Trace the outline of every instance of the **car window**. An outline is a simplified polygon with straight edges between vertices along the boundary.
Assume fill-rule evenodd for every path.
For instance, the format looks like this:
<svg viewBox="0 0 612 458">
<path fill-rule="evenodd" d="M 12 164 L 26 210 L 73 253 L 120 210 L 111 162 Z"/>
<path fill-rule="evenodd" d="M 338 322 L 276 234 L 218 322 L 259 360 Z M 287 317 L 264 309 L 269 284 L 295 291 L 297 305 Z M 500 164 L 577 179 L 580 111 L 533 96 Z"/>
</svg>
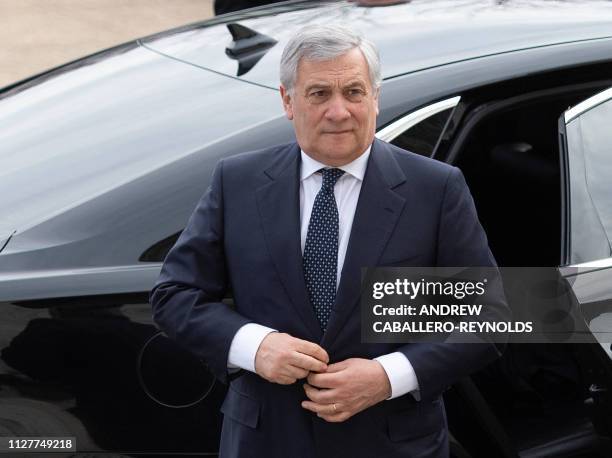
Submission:
<svg viewBox="0 0 612 458">
<path fill-rule="evenodd" d="M 612 88 L 579 104 L 564 114 L 569 184 L 570 263 L 581 263 L 611 257 L 612 251 L 612 173 L 612 131 L 609 127 L 612 118 Z"/>
<path fill-rule="evenodd" d="M 434 103 L 410 113 L 393 122 L 379 131 L 376 136 L 399 147 L 418 154 L 426 156 L 432 156 L 439 139 L 450 116 L 452 111 L 459 101 L 460 96 Z"/>
<path fill-rule="evenodd" d="M 391 143 L 401 148 L 426 156 L 431 156 L 452 110 L 453 109 L 448 109 L 431 116 L 407 130 L 394 139 Z"/>
</svg>

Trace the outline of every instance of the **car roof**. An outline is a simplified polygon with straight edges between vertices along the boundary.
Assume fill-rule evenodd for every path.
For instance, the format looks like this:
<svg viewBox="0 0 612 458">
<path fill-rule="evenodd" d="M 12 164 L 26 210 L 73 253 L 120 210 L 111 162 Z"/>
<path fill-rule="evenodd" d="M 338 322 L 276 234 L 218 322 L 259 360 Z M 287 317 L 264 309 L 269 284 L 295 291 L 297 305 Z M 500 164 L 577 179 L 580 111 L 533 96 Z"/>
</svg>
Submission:
<svg viewBox="0 0 612 458">
<path fill-rule="evenodd" d="M 143 46 L 165 55 L 197 66 L 275 89 L 279 86 L 278 65 L 283 46 L 298 29 L 315 24 L 347 24 L 358 30 L 377 45 L 381 56 L 383 79 L 451 63 L 504 53 L 570 42 L 599 39 L 612 36 L 612 2 L 602 1 L 498 0 L 417 0 L 383 7 L 364 7 L 355 2 L 290 2 L 223 16 L 146 38 L 141 41 Z M 233 42 L 227 24 L 238 24 L 277 41 L 249 71 L 238 77 L 238 62 L 227 55 L 226 48 Z"/>
</svg>

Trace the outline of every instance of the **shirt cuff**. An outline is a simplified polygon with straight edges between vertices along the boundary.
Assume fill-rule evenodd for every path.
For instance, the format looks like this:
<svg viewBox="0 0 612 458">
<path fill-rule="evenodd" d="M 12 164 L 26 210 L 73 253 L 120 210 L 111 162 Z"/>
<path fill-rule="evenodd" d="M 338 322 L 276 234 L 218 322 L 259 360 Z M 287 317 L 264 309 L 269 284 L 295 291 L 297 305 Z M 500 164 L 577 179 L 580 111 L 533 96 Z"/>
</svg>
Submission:
<svg viewBox="0 0 612 458">
<path fill-rule="evenodd" d="M 407 393 L 411 393 L 417 401 L 420 400 L 419 386 L 415 372 L 408 358 L 402 352 L 396 352 L 384 355 L 373 359 L 382 365 L 388 377 L 391 387 L 391 396 L 387 399 L 392 399 L 403 395 Z"/>
<path fill-rule="evenodd" d="M 270 332 L 276 332 L 276 330 L 271 328 L 254 323 L 247 323 L 238 330 L 233 339 L 229 351 L 227 368 L 231 370 L 241 368 L 255 373 L 255 357 L 261 343 Z"/>
</svg>

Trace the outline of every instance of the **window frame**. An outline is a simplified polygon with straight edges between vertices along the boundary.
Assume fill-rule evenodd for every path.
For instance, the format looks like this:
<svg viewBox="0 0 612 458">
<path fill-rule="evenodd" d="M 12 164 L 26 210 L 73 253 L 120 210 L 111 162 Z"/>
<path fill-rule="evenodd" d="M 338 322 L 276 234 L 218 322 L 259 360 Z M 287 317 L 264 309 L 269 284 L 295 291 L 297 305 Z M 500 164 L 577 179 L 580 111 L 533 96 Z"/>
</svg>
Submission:
<svg viewBox="0 0 612 458">
<path fill-rule="evenodd" d="M 377 131 L 376 136 L 377 138 L 387 142 L 391 142 L 410 129 L 418 124 L 439 113 L 448 109 L 454 109 L 460 102 L 462 96 L 458 95 L 453 97 L 438 101 L 411 112 L 399 118 Z M 442 129 L 438 138 L 438 143 L 446 128 Z M 435 153 L 435 147 L 431 156 Z M 451 112 L 449 119 L 453 116 Z"/>
<path fill-rule="evenodd" d="M 562 171 L 562 224 L 563 238 L 562 249 L 562 266 L 573 269 L 578 269 L 582 271 L 605 269 L 612 267 L 612 256 L 605 257 L 581 262 L 572 262 L 572 223 L 571 214 L 572 210 L 571 199 L 570 160 L 571 159 L 568 142 L 567 133 L 567 125 L 589 111 L 604 103 L 612 101 L 612 86 L 592 96 L 570 108 L 561 115 L 559 119 L 559 132 L 560 156 Z"/>
</svg>

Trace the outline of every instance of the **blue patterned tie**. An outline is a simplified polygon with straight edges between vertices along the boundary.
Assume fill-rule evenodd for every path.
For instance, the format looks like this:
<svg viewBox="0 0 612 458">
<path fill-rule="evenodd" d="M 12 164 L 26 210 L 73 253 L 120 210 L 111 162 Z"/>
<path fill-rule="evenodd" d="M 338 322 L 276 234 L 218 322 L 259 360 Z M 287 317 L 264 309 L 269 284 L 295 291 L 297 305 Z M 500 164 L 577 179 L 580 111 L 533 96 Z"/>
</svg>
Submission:
<svg viewBox="0 0 612 458">
<path fill-rule="evenodd" d="M 337 268 L 339 224 L 339 217 L 334 194 L 334 187 L 338 179 L 343 175 L 344 171 L 336 168 L 320 169 L 323 176 L 322 186 L 315 199 L 308 227 L 303 257 L 305 279 L 311 303 L 314 308 L 322 329 L 325 330 L 336 298 Z"/>
</svg>

